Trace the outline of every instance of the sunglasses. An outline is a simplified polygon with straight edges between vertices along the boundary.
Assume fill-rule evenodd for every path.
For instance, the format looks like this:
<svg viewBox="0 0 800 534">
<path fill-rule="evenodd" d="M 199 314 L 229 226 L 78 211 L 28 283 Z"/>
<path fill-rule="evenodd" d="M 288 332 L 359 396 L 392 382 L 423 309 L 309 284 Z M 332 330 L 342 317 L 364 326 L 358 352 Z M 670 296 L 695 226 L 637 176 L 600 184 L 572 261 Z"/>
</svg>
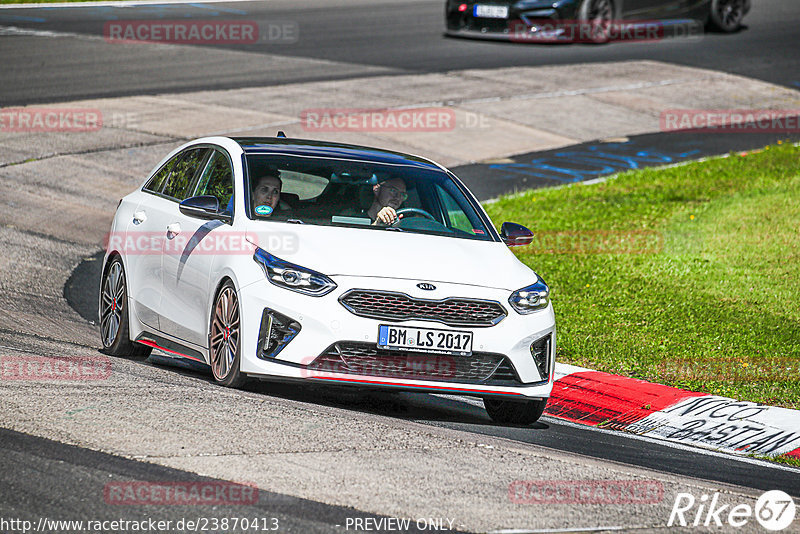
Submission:
<svg viewBox="0 0 800 534">
<path fill-rule="evenodd" d="M 397 196 L 401 198 L 405 201 L 409 197 L 408 193 L 397 188 L 393 186 L 383 186 L 388 193 L 394 196 Z"/>
</svg>

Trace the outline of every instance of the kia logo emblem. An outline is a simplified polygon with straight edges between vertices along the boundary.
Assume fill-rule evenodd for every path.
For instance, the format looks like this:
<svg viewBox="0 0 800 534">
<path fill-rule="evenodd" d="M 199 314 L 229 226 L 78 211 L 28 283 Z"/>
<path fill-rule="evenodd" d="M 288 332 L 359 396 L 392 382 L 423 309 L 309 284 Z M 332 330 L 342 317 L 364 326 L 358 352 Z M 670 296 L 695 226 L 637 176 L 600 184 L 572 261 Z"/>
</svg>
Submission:
<svg viewBox="0 0 800 534">
<path fill-rule="evenodd" d="M 435 290 L 436 288 L 437 287 L 432 284 L 428 283 L 419 283 L 418 282 L 417 287 L 423 290 Z"/>
</svg>

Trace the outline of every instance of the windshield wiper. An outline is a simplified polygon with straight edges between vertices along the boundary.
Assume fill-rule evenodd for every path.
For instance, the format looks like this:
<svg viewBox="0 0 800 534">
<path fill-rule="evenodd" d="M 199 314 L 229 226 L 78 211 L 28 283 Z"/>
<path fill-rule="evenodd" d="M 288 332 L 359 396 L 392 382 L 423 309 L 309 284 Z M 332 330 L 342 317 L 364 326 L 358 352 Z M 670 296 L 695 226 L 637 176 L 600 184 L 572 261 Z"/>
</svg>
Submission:
<svg viewBox="0 0 800 534">
<path fill-rule="evenodd" d="M 302 220 L 298 219 L 287 219 L 286 223 L 297 224 L 305 224 Z"/>
</svg>

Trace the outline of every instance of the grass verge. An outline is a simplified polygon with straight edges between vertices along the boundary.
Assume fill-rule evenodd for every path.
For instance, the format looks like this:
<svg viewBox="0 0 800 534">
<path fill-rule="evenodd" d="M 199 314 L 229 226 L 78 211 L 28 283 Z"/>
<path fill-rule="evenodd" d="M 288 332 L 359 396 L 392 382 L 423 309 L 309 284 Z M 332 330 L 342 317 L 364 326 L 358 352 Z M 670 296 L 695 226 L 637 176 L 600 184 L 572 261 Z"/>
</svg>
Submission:
<svg viewBox="0 0 800 534">
<path fill-rule="evenodd" d="M 793 457 L 786 455 L 781 455 L 772 457 L 756 455 L 751 455 L 751 457 L 762 460 L 778 463 L 794 467 L 800 468 L 800 458 Z"/>
<path fill-rule="evenodd" d="M 800 200 L 800 147 L 780 143 L 759 151 L 663 169 L 645 169 L 622 174 L 603 183 L 537 190 L 503 198 L 485 207 L 494 221 L 515 221 L 530 227 L 537 236 L 531 246 L 514 249 L 519 258 L 547 280 L 552 290 L 559 334 L 558 361 L 692 390 L 785 407 L 800 408 Z"/>
</svg>

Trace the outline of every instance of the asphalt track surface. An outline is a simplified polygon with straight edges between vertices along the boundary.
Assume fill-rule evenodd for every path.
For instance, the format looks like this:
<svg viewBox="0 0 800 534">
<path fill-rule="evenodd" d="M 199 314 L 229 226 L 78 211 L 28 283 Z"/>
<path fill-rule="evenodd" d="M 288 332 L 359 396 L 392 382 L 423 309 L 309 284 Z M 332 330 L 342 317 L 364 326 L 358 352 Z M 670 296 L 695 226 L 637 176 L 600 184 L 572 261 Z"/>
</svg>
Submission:
<svg viewBox="0 0 800 534">
<path fill-rule="evenodd" d="M 281 532 L 315 533 L 342 530 L 348 518 L 372 518 L 377 521 L 382 517 L 348 508 L 328 505 L 291 496 L 258 490 L 256 501 L 251 504 L 184 506 L 150 504 L 121 506 L 109 501 L 101 489 L 109 481 L 156 481 L 165 485 L 171 483 L 221 485 L 225 482 L 187 472 L 110 455 L 0 428 L 0 482 L 3 488 L 0 516 L 30 521 L 35 525 L 42 518 L 65 520 L 119 520 L 140 521 L 144 518 L 155 521 L 197 520 L 202 517 L 235 517 L 262 518 L 270 523 L 276 519 Z M 631 463 L 695 478 L 702 478 L 767 490 L 779 487 L 791 495 L 800 498 L 800 482 L 795 472 L 730 461 L 724 457 L 707 456 L 659 445 L 637 446 L 638 442 L 607 433 L 561 425 L 551 418 L 545 418 L 531 430 L 497 427 L 487 421 L 480 408 L 451 399 L 414 394 L 358 393 L 342 395 L 341 391 L 324 388 L 298 393 L 295 388 L 277 389 L 272 384 L 270 394 L 389 416 L 505 438 L 623 463 Z M 406 532 L 421 532 L 413 523 Z M 166 368 L 163 372 L 192 372 Z"/>
<path fill-rule="evenodd" d="M 281 532 L 323 533 L 346 523 L 348 517 L 371 518 L 378 522 L 382 516 L 357 513 L 351 508 L 332 506 L 291 496 L 256 489 L 253 500 L 243 499 L 248 504 L 240 504 L 236 495 L 228 493 L 231 504 L 193 505 L 189 508 L 174 504 L 120 505 L 114 502 L 111 491 L 104 492 L 107 481 L 156 481 L 165 486 L 171 483 L 201 487 L 228 488 L 230 483 L 178 470 L 123 458 L 0 428 L 0 442 L 4 451 L 0 458 L 0 478 L 4 491 L 0 514 L 38 524 L 40 518 L 63 521 L 88 519 L 103 521 L 117 520 L 140 521 L 144 518 L 156 522 L 169 520 L 174 525 L 182 519 L 198 523 L 203 518 L 235 517 L 253 519 L 258 518 L 259 525 L 276 525 Z M 43 532 L 73 529 L 55 529 L 52 522 Z M 412 523 L 407 532 L 423 532 Z M 244 531 L 229 528 L 216 531 Z M 172 528 L 164 530 L 194 530 Z"/>
<path fill-rule="evenodd" d="M 0 10 L 0 27 L 76 34 L 59 38 L 55 47 L 47 36 L 4 38 L 0 28 L 0 62 L 3 66 L 0 103 L 7 106 L 90 98 L 246 87 L 367 76 L 372 73 L 388 74 L 429 73 L 471 68 L 480 69 L 522 66 L 560 65 L 648 59 L 739 74 L 794 88 L 800 87 L 800 40 L 796 37 L 800 21 L 800 4 L 795 0 L 756 0 L 742 30 L 735 34 L 708 33 L 694 39 L 667 39 L 653 43 L 618 42 L 603 46 L 583 45 L 527 45 L 448 38 L 443 35 L 443 0 L 313 0 L 300 3 L 293 0 L 277 0 L 266 2 L 152 5 L 136 7 L 25 8 Z M 103 36 L 105 22 L 133 20 L 176 20 L 184 18 L 253 21 L 268 35 L 270 24 L 286 22 L 296 25 L 297 33 L 277 40 L 241 45 L 213 45 L 152 48 L 104 43 Z M 289 67 L 264 60 L 268 57 L 297 61 Z M 245 52 L 233 55 L 219 55 L 224 51 Z"/>
<path fill-rule="evenodd" d="M 34 35 L 13 41 L 0 35 L 0 55 L 4 69 L 0 100 L 3 106 L 62 101 L 83 98 L 241 87 L 362 76 L 370 72 L 423 73 L 460 69 L 652 59 L 742 74 L 791 87 L 800 87 L 800 57 L 796 35 L 800 14 L 796 0 L 769 0 L 755 3 L 744 30 L 735 35 L 709 34 L 700 41 L 674 41 L 645 46 L 640 44 L 523 46 L 442 37 L 442 2 L 348 2 L 330 1 L 298 4 L 288 1 L 126 8 L 124 19 L 198 17 L 248 18 L 263 23 L 279 20 L 299 22 L 301 38 L 294 44 L 216 47 L 245 53 L 233 72 L 219 63 L 203 64 L 207 47 L 180 47 L 180 54 L 122 48 L 82 36 L 102 36 L 104 22 L 122 18 L 119 8 L 39 9 L 0 10 L 0 25 L 80 35 L 60 38 L 57 47 L 46 37 Z M 268 394 L 504 438 L 609 461 L 647 467 L 659 471 L 764 490 L 778 488 L 800 498 L 800 478 L 794 470 L 635 439 L 620 434 L 583 428 L 546 417 L 532 430 L 494 426 L 479 406 L 449 398 L 420 394 L 350 393 L 324 388 L 301 390 L 269 387 Z M 138 480 L 201 480 L 200 476 L 129 460 L 0 429 L 0 446 L 6 451 L 0 460 L 0 486 L 11 489 L 0 505 L 4 515 L 40 517 L 53 508 L 82 517 L 118 517 L 119 509 L 103 509 L 99 499 L 81 499 L 86 488 L 111 474 Z M 275 516 L 300 532 L 328 531 L 354 511 L 266 492 L 249 513 Z M 775 140 L 764 136 L 659 136 L 658 148 L 675 162 L 733 150 L 748 150 Z M 64 289 L 71 305 L 87 320 L 94 319 L 98 274 L 92 270 L 99 262 L 82 263 Z M 334 64 L 321 63 L 273 72 L 244 60 L 259 54 L 340 62 L 366 67 L 343 71 Z M 519 187 L 519 182 L 503 178 L 507 169 L 470 166 L 455 170 L 469 183 L 472 171 L 501 173 L 489 189 L 477 192 L 483 199 Z M 601 150 L 640 151 L 652 145 L 653 137 L 643 136 L 604 145 Z M 565 181 L 563 171 L 532 177 L 525 187 L 552 185 Z M 558 151 L 514 157 L 515 164 L 541 158 L 558 158 Z M 178 518 L 180 512 L 168 507 L 160 511 L 147 507 L 150 517 Z M 590 165 L 587 170 L 572 170 L 586 180 L 599 175 Z M 594 143 L 568 149 L 591 155 Z M 166 365 L 162 372 L 203 373 Z M 133 508 L 129 517 L 142 517 Z M 641 166 L 659 163 L 647 159 Z"/>
</svg>

